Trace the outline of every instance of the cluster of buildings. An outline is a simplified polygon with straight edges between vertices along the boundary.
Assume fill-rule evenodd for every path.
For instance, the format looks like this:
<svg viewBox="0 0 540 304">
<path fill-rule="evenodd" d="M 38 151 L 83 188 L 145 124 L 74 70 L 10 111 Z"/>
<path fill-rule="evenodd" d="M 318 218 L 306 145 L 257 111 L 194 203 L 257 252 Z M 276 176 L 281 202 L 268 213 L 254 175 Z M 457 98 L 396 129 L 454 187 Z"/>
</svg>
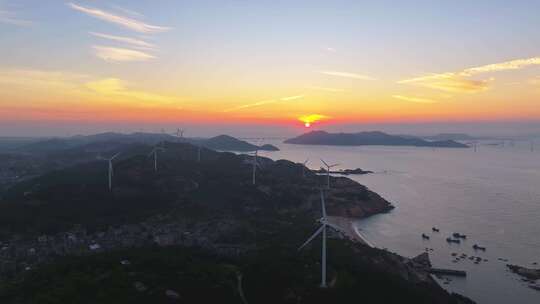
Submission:
<svg viewBox="0 0 540 304">
<path fill-rule="evenodd" d="M 235 229 L 237 225 L 233 221 L 225 220 L 208 221 L 203 223 L 191 224 L 175 221 L 164 221 L 165 217 L 159 216 L 148 221 L 136 224 L 128 224 L 109 228 L 103 231 L 90 233 L 85 229 L 78 227 L 66 232 L 50 235 L 43 235 L 33 239 L 19 240 L 13 240 L 6 242 L 0 242 L 0 279 L 11 277 L 21 272 L 30 270 L 41 264 L 53 261 L 58 257 L 69 255 L 84 255 L 99 252 L 125 248 L 132 248 L 146 246 L 173 246 L 177 245 L 203 248 L 219 255 L 230 256 L 237 256 L 256 248 L 252 245 L 222 242 L 223 234 Z"/>
</svg>

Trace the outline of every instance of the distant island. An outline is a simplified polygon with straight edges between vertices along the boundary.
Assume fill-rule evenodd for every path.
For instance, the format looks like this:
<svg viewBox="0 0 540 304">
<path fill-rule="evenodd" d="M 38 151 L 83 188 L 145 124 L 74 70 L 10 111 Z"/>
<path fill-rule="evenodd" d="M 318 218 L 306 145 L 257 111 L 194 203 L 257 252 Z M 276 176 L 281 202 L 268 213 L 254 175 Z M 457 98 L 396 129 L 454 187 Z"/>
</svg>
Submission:
<svg viewBox="0 0 540 304">
<path fill-rule="evenodd" d="M 432 141 L 444 141 L 448 140 L 459 141 L 483 140 L 495 139 L 497 138 L 492 137 L 480 136 L 482 137 L 474 136 L 464 133 L 441 133 L 439 134 L 427 136 L 422 136 L 421 138 Z"/>
<path fill-rule="evenodd" d="M 215 150 L 226 151 L 248 152 L 257 150 L 272 151 L 279 151 L 277 147 L 268 144 L 260 146 L 255 145 L 228 135 L 220 135 L 209 138 L 198 138 L 179 137 L 164 133 L 144 133 L 140 132 L 128 134 L 109 132 L 90 135 L 78 135 L 69 137 L 37 139 L 34 139 L 25 144 L 13 145 L 12 151 L 19 152 L 39 153 L 48 152 L 57 152 L 63 150 L 67 150 L 92 146 L 93 149 L 98 145 L 104 145 L 109 144 L 109 147 L 131 144 L 156 144 L 167 141 L 189 143 L 195 145 L 204 147 Z M 24 141 L 20 140 L 18 141 L 24 143 Z"/>
<path fill-rule="evenodd" d="M 457 148 L 468 148 L 468 146 L 453 140 L 431 141 L 426 140 L 416 137 L 392 135 L 377 131 L 353 133 L 331 133 L 324 131 L 311 131 L 313 132 L 306 133 L 297 137 L 285 140 L 285 143 L 291 144 L 312 145 L 325 145 L 348 146 L 376 145 L 399 146 L 432 147 Z"/>
<path fill-rule="evenodd" d="M 233 151 L 246 152 L 258 150 L 269 151 L 279 151 L 279 149 L 273 145 L 267 144 L 260 146 L 254 145 L 245 141 L 243 141 L 227 135 L 220 135 L 215 137 L 200 141 L 200 144 L 205 147 L 210 149 L 224 151 Z"/>
</svg>

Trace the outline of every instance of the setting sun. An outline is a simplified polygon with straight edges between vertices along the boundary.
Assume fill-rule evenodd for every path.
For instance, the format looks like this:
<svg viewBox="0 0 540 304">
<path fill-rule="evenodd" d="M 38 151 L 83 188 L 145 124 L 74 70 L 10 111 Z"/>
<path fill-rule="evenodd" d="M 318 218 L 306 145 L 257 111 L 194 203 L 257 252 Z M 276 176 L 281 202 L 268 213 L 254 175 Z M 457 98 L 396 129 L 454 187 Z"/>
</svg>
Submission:
<svg viewBox="0 0 540 304">
<path fill-rule="evenodd" d="M 311 127 L 312 124 L 328 118 L 327 116 L 319 114 L 310 114 L 308 115 L 304 115 L 299 117 L 298 120 L 299 120 L 305 124 L 303 125 L 307 128 Z"/>
</svg>

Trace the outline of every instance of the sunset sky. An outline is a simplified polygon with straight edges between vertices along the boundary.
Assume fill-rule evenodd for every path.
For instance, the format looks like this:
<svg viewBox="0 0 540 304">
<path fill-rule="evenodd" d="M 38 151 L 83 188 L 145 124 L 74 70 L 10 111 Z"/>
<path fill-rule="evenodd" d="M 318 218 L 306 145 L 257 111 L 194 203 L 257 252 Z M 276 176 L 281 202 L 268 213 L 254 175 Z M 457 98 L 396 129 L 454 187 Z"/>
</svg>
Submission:
<svg viewBox="0 0 540 304">
<path fill-rule="evenodd" d="M 520 126 L 519 132 L 540 131 L 540 1 L 398 1 L 247 1 L 163 0 L 159 1 L 93 0 L 66 1 L 0 0 L 0 135 L 29 135 L 34 132 L 44 135 L 91 132 L 116 128 L 123 131 L 155 130 L 165 127 L 206 125 L 241 130 L 250 126 L 260 130 L 272 127 L 276 130 L 305 131 L 304 124 L 317 128 L 339 129 L 348 126 L 404 125 L 427 126 L 446 126 L 437 131 L 462 131 L 458 126 L 497 126 L 502 131 L 507 126 Z"/>
</svg>

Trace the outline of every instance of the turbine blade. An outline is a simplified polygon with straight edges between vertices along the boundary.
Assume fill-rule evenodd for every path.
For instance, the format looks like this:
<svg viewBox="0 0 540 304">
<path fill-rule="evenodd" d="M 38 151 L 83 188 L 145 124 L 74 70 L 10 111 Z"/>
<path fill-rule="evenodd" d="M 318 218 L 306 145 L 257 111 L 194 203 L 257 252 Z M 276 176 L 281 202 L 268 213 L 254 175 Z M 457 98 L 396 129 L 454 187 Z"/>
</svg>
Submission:
<svg viewBox="0 0 540 304">
<path fill-rule="evenodd" d="M 322 214 L 323 218 L 326 218 L 327 216 L 325 204 L 324 194 L 322 188 L 320 191 L 321 202 Z"/>
<path fill-rule="evenodd" d="M 341 165 L 339 164 L 333 164 L 329 166 L 330 168 L 335 167 Z"/>
<path fill-rule="evenodd" d="M 304 166 L 308 163 L 309 159 L 308 157 L 303 163 Z"/>
<path fill-rule="evenodd" d="M 325 166 L 329 167 L 329 166 L 322 158 L 321 160 Z"/>
<path fill-rule="evenodd" d="M 322 232 L 325 226 L 324 224 L 318 229 L 317 229 L 315 233 L 303 244 L 298 248 L 299 251 L 307 245 L 316 237 Z"/>
<path fill-rule="evenodd" d="M 120 152 L 116 153 L 112 158 L 110 158 L 111 161 L 115 159 L 119 154 L 120 156 Z"/>
</svg>

